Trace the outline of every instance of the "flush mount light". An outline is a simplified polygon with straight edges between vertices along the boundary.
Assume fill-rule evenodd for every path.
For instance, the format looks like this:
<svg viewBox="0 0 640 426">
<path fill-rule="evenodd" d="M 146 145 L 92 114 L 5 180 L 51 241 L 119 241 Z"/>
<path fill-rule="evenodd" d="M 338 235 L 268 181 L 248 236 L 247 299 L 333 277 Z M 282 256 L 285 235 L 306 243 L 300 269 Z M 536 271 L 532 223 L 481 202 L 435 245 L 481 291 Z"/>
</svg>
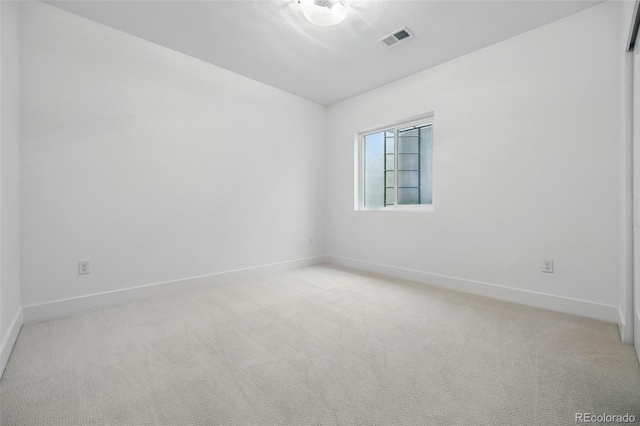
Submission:
<svg viewBox="0 0 640 426">
<path fill-rule="evenodd" d="M 321 26 L 329 26 L 337 24 L 346 18 L 349 6 L 349 0 L 298 0 L 298 3 L 301 5 L 303 13 L 307 20 L 316 25 Z"/>
</svg>

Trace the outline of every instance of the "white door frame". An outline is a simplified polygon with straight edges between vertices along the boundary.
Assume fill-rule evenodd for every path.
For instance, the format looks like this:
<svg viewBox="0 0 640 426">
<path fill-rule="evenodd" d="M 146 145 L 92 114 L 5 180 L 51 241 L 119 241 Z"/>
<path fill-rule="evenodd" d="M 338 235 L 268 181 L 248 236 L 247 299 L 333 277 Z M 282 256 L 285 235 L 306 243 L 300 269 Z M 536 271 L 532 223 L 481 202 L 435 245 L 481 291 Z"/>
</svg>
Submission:
<svg viewBox="0 0 640 426">
<path fill-rule="evenodd" d="M 625 227 L 628 231 L 624 238 L 628 242 L 631 238 L 631 247 L 627 244 L 627 253 L 626 258 L 631 260 L 625 266 L 625 276 L 631 274 L 633 278 L 630 286 L 625 286 L 625 309 L 627 313 L 625 323 L 632 327 L 632 331 L 627 329 L 622 333 L 623 341 L 633 339 L 637 356 L 640 361 L 640 38 L 636 37 L 640 25 L 639 2 L 636 1 L 629 35 L 628 48 L 633 51 L 627 54 L 625 68 L 626 75 L 625 88 L 625 130 L 627 134 L 625 146 L 625 191 L 626 209 L 628 213 Z"/>
</svg>

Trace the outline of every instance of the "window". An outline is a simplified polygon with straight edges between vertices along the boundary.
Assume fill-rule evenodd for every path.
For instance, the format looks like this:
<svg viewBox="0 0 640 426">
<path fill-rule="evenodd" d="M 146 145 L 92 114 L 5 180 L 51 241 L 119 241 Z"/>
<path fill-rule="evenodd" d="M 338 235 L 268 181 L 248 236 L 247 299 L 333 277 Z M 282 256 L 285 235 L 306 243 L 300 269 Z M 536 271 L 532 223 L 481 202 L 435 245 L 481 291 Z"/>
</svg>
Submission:
<svg viewBox="0 0 640 426">
<path fill-rule="evenodd" d="M 433 149 L 433 115 L 359 134 L 358 141 L 358 185 L 356 210 L 432 210 L 433 202 L 433 175 L 432 171 Z"/>
</svg>

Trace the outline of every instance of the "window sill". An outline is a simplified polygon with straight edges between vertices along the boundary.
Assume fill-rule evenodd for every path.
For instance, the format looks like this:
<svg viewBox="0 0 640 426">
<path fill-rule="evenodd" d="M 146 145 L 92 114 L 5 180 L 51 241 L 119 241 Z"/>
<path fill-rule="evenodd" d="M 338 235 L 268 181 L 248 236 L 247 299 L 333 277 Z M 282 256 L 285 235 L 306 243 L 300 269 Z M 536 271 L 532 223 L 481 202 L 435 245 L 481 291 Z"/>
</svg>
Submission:
<svg viewBox="0 0 640 426">
<path fill-rule="evenodd" d="M 379 208 L 365 208 L 363 207 L 355 209 L 356 212 L 419 212 L 421 213 L 434 212 L 434 205 L 411 205 L 409 206 L 394 206 Z"/>
</svg>

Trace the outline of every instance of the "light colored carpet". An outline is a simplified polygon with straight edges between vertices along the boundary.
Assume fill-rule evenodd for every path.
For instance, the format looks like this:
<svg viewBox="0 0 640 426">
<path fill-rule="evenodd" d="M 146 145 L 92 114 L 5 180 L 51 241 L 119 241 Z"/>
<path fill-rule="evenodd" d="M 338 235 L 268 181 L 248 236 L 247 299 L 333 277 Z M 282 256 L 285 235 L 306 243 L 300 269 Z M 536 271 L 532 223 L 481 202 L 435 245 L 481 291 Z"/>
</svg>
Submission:
<svg viewBox="0 0 640 426">
<path fill-rule="evenodd" d="M 0 387 L 0 421 L 2 425 L 327 425 L 573 425 L 575 412 L 633 414 L 640 420 L 640 369 L 631 346 L 621 344 L 615 325 L 323 265 L 147 300 L 23 326 Z"/>
</svg>

